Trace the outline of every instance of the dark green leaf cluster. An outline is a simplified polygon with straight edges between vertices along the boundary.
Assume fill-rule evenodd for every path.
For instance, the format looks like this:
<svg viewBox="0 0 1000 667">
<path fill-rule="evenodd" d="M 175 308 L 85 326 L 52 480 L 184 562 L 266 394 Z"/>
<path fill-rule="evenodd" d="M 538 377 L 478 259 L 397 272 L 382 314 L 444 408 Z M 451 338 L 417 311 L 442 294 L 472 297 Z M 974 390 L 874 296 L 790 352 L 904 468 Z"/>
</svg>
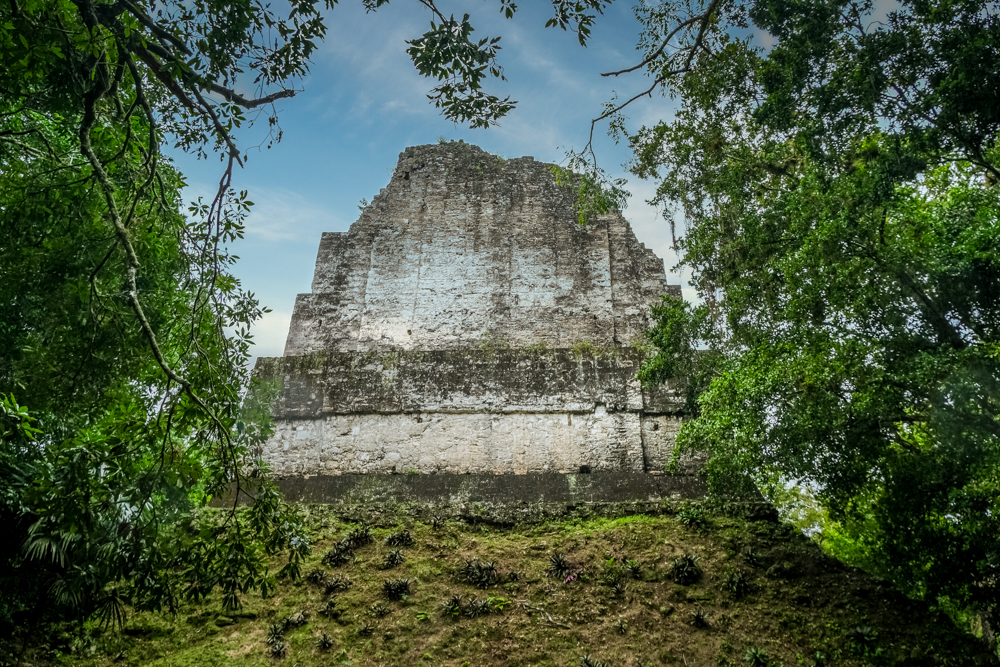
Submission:
<svg viewBox="0 0 1000 667">
<path fill-rule="evenodd" d="M 466 561 L 460 566 L 458 576 L 459 580 L 482 589 L 508 582 L 517 581 L 519 574 L 515 572 L 502 573 L 493 561 L 481 561 L 474 558 Z"/>
<path fill-rule="evenodd" d="M 462 615 L 464 606 L 463 603 L 463 596 L 459 594 L 456 594 L 441 603 L 442 612 L 445 614 L 456 618 Z"/>
<path fill-rule="evenodd" d="M 403 578 L 399 578 L 391 580 L 386 580 L 383 584 L 383 593 L 387 599 L 394 600 L 400 600 L 410 594 L 410 587 L 411 583 L 409 579 Z"/>
<path fill-rule="evenodd" d="M 402 564 L 405 560 L 404 552 L 400 549 L 389 550 L 382 565 L 382 569 L 390 569 Z"/>
<path fill-rule="evenodd" d="M 413 540 L 412 536 L 408 530 L 401 531 L 392 533 L 386 537 L 385 544 L 391 546 L 410 546 L 413 544 Z"/>
<path fill-rule="evenodd" d="M 564 578 L 570 573 L 571 565 L 562 553 L 557 553 L 550 555 L 549 564 L 547 568 L 547 574 L 559 578 Z"/>
<path fill-rule="evenodd" d="M 350 578 L 345 575 L 334 574 L 327 578 L 324 585 L 324 592 L 328 595 L 348 590 L 352 585 Z"/>
<path fill-rule="evenodd" d="M 431 29 L 421 37 L 407 42 L 411 46 L 406 50 L 419 74 L 442 81 L 427 97 L 441 110 L 446 118 L 455 122 L 468 123 L 473 127 L 489 127 L 512 110 L 516 104 L 508 97 L 501 99 L 482 91 L 482 83 L 488 74 L 505 81 L 502 67 L 496 61 L 500 38 L 486 38 L 476 41 L 469 39 L 474 29 L 469 22 L 469 15 L 465 14 L 460 21 L 440 15 L 440 23 L 431 22 Z"/>
<path fill-rule="evenodd" d="M 345 564 L 354 559 L 354 544 L 350 539 L 345 538 L 333 546 L 323 557 L 321 562 L 326 565 L 335 567 Z"/>
<path fill-rule="evenodd" d="M 752 584 L 750 578 L 745 571 L 738 569 L 726 573 L 721 584 L 722 589 L 726 591 L 736 599 L 740 599 L 749 593 L 752 589 Z"/>
<path fill-rule="evenodd" d="M 673 559 L 671 566 L 670 575 L 671 579 L 677 583 L 683 585 L 690 585 L 697 582 L 702 577 L 702 570 L 698 564 L 701 557 L 696 555 L 684 554 Z"/>
<path fill-rule="evenodd" d="M 347 536 L 346 539 L 355 549 L 372 543 L 374 540 L 371 529 L 368 525 L 362 524 L 356 528 L 352 529 Z"/>
<path fill-rule="evenodd" d="M 816 497 L 823 516 L 819 538 L 917 597 L 951 597 L 997 623 L 1000 615 L 1000 364 L 1000 95 L 990 54 L 1000 50 L 1000 20 L 990 3 L 956 0 L 937 3 L 902 2 L 881 22 L 870 21 L 871 3 L 753 1 L 721 6 L 697 37 L 676 3 L 644 11 L 646 68 L 680 103 L 676 117 L 630 134 L 635 175 L 657 179 L 656 203 L 685 224 L 676 242 L 704 306 L 665 301 L 649 338 L 660 352 L 641 372 L 649 384 L 687 374 L 697 417 L 683 426 L 678 441 L 683 449 L 711 452 L 709 482 L 719 493 L 784 497 L 793 485 Z M 765 51 L 734 35 L 750 24 L 770 34 L 773 46 Z"/>
<path fill-rule="evenodd" d="M 688 528 L 701 531 L 706 529 L 708 525 L 708 518 L 704 508 L 699 505 L 690 504 L 682 507 L 677 514 L 677 520 L 683 525 Z"/>
<path fill-rule="evenodd" d="M 603 662 L 596 659 L 589 654 L 586 654 L 580 658 L 580 667 L 611 667 L 610 663 Z"/>
</svg>

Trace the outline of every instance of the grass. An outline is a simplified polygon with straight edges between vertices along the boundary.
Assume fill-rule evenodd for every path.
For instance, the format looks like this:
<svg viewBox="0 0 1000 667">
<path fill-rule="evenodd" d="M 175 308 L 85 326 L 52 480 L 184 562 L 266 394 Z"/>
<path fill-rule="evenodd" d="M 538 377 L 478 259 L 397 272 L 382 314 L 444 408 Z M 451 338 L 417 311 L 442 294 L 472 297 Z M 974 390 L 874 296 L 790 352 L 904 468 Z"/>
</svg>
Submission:
<svg viewBox="0 0 1000 667">
<path fill-rule="evenodd" d="M 135 613 L 121 633 L 94 629 L 90 645 L 54 661 L 58 664 L 91 666 L 116 664 L 155 667 L 374 665 L 580 665 L 584 655 L 595 665 L 743 665 L 764 660 L 770 665 L 813 665 L 818 654 L 827 658 L 822 664 L 850 666 L 872 664 L 975 665 L 980 645 L 944 617 L 931 615 L 924 604 L 907 600 L 893 590 L 821 554 L 813 544 L 785 525 L 708 515 L 699 530 L 684 526 L 676 517 L 635 516 L 618 519 L 579 519 L 509 527 L 471 525 L 452 521 L 437 527 L 413 520 L 372 529 L 373 542 L 356 548 L 360 557 L 334 570 L 321 564 L 322 556 L 357 526 L 338 521 L 328 507 L 307 508 L 316 541 L 303 573 L 316 569 L 351 577 L 351 587 L 328 594 L 323 584 L 283 581 L 270 599 L 247 597 L 240 613 L 225 612 L 217 601 L 182 606 L 177 615 Z M 414 542 L 404 547 L 405 561 L 390 571 L 379 569 L 392 547 L 385 544 L 386 537 L 407 529 Z M 680 585 L 670 577 L 676 558 L 695 556 L 702 575 L 691 585 Z M 471 563 L 493 563 L 498 573 L 486 588 L 469 574 Z M 280 652 L 267 642 L 270 628 L 284 628 Z M 556 576 L 550 565 L 555 554 L 561 554 L 568 566 Z M 332 599 L 340 614 L 318 613 Z M 734 595 L 733 572 L 740 572 L 739 595 Z M 386 583 L 406 579 L 409 585 Z"/>
</svg>

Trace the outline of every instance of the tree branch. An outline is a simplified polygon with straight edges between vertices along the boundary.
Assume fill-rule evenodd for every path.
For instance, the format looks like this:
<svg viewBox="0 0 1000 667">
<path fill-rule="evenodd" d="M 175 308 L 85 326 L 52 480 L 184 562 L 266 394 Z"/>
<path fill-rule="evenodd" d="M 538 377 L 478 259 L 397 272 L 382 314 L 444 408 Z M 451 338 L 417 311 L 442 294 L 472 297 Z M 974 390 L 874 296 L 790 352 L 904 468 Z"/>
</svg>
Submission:
<svg viewBox="0 0 1000 667">
<path fill-rule="evenodd" d="M 665 39 L 654 53 L 637 65 L 622 70 L 599 74 L 603 77 L 614 76 L 618 76 L 622 74 L 629 73 L 642 68 L 660 56 L 672 38 L 685 27 L 695 22 L 701 18 L 700 14 L 691 18 L 678 25 Z"/>
<path fill-rule="evenodd" d="M 220 94 L 228 100 L 245 108 L 249 109 L 271 103 L 279 99 L 294 97 L 298 91 L 291 89 L 285 89 L 257 99 L 248 99 L 240 95 L 234 91 L 211 82 L 208 86 L 211 91 Z"/>
</svg>

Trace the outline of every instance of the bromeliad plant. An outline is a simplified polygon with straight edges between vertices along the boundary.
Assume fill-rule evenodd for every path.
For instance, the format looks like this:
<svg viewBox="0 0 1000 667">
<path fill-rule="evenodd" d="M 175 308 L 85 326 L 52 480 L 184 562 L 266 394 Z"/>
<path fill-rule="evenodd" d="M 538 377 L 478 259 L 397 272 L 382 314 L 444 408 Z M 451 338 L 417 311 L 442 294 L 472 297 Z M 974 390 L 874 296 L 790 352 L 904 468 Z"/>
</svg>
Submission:
<svg viewBox="0 0 1000 667">
<path fill-rule="evenodd" d="M 411 581 L 406 578 L 399 578 L 391 580 L 386 580 L 383 584 L 383 593 L 388 600 L 401 600 L 406 598 L 410 593 L 410 589 Z"/>
<path fill-rule="evenodd" d="M 749 593 L 752 589 L 752 584 L 748 575 L 742 570 L 737 569 L 726 573 L 721 585 L 722 589 L 728 592 L 736 599 L 740 599 Z"/>
<path fill-rule="evenodd" d="M 345 591 L 351 588 L 352 582 L 348 576 L 339 574 L 334 574 L 327 578 L 325 582 L 324 590 L 327 595 L 330 595 L 339 592 Z"/>
<path fill-rule="evenodd" d="M 340 619 L 345 610 L 338 605 L 338 601 L 335 599 L 331 599 L 321 605 L 317 612 L 320 615 L 333 620 Z"/>
<path fill-rule="evenodd" d="M 287 628 L 286 624 L 284 622 L 281 622 L 270 625 L 266 640 L 269 645 L 273 645 L 284 640 L 284 634 Z"/>
<path fill-rule="evenodd" d="M 698 628 L 704 628 L 708 627 L 708 613 L 704 608 L 699 608 L 690 612 L 691 621 L 691 625 Z"/>
<path fill-rule="evenodd" d="M 472 619 L 488 615 L 492 613 L 494 609 L 489 600 L 470 599 L 464 613 L 468 618 Z"/>
<path fill-rule="evenodd" d="M 362 523 L 356 528 L 350 531 L 345 539 L 351 546 L 355 549 L 365 546 L 373 542 L 373 537 L 371 529 L 367 524 Z"/>
<path fill-rule="evenodd" d="M 547 568 L 547 574 L 556 578 L 565 579 L 569 574 L 571 569 L 571 565 L 562 553 L 556 552 L 550 556 L 549 564 Z"/>
<path fill-rule="evenodd" d="M 282 639 L 271 644 L 269 649 L 272 656 L 279 659 L 285 657 L 288 652 L 288 643 Z"/>
<path fill-rule="evenodd" d="M 688 528 L 699 531 L 703 531 L 707 528 L 708 524 L 706 512 L 700 505 L 694 504 L 689 504 L 684 506 L 678 511 L 677 516 L 678 521 L 683 525 Z"/>
<path fill-rule="evenodd" d="M 389 546 L 394 546 L 398 547 L 403 546 L 411 546 L 414 542 L 413 538 L 408 529 L 396 532 L 392 533 L 386 537 L 385 544 Z"/>
<path fill-rule="evenodd" d="M 689 585 L 698 581 L 702 575 L 702 570 L 698 564 L 700 557 L 696 555 L 685 554 L 674 559 L 672 563 L 670 574 L 671 578 L 677 583 L 683 585 Z"/>
<path fill-rule="evenodd" d="M 464 608 L 463 603 L 463 597 L 459 594 L 455 594 L 451 597 L 441 602 L 442 613 L 457 618 L 461 616 Z"/>
<path fill-rule="evenodd" d="M 516 572 L 511 572 L 504 576 L 497 567 L 496 563 L 489 561 L 483 561 L 473 558 L 464 562 L 460 567 L 458 576 L 459 580 L 477 587 L 483 589 L 503 583 L 516 581 L 520 575 Z"/>
<path fill-rule="evenodd" d="M 404 552 L 400 549 L 395 549 L 388 552 L 383 563 L 383 569 L 390 569 L 402 564 L 405 560 Z"/>
<path fill-rule="evenodd" d="M 371 605 L 367 613 L 371 616 L 377 618 L 382 618 L 389 614 L 391 610 L 389 606 L 380 602 L 378 602 Z"/>
<path fill-rule="evenodd" d="M 343 565 L 350 561 L 354 558 L 354 544 L 348 539 L 344 539 L 329 550 L 324 556 L 322 560 L 323 564 L 334 567 Z"/>
</svg>

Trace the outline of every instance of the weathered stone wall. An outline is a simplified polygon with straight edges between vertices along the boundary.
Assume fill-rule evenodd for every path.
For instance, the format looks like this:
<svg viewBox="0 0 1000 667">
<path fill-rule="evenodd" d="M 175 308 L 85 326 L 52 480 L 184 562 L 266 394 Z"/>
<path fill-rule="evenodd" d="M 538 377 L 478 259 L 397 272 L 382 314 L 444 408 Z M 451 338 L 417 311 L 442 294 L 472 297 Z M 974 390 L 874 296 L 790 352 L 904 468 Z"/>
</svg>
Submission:
<svg viewBox="0 0 1000 667">
<path fill-rule="evenodd" d="M 278 431 L 268 444 L 267 458 L 281 475 L 353 472 L 491 472 L 495 473 L 574 472 L 584 466 L 594 471 L 661 470 L 672 450 L 674 435 L 680 424 L 681 397 L 668 387 L 653 395 L 643 392 L 634 377 L 642 354 L 629 348 L 580 352 L 568 350 L 452 350 L 442 351 L 336 352 L 260 360 L 257 371 L 263 378 L 282 382 L 282 391 L 274 407 Z"/>
<path fill-rule="evenodd" d="M 666 284 L 662 260 L 638 241 L 620 212 L 593 217 L 586 226 L 579 225 L 573 206 L 576 193 L 557 184 L 547 165 L 527 157 L 502 161 L 472 145 L 452 143 L 409 148 L 402 153 L 390 182 L 346 233 L 327 233 L 322 236 L 311 293 L 297 297 L 285 350 L 286 357 L 324 350 L 453 349 L 475 347 L 485 338 L 519 347 L 542 343 L 563 349 L 583 340 L 605 346 L 629 344 L 648 327 L 648 305 L 661 294 L 677 289 Z"/>
<path fill-rule="evenodd" d="M 283 358 L 258 360 L 258 374 L 282 385 L 274 410 L 278 428 L 263 452 L 277 475 L 418 472 L 453 473 L 639 472 L 662 469 L 673 449 L 681 405 L 675 386 L 644 394 L 635 378 L 643 354 L 630 346 L 649 325 L 649 306 L 664 293 L 679 294 L 679 287 L 666 285 L 662 261 L 637 241 L 628 223 L 618 212 L 593 218 L 582 227 L 574 210 L 575 192 L 558 185 L 546 165 L 527 158 L 502 161 L 470 145 L 452 143 L 406 149 L 389 183 L 346 233 L 322 235 L 311 293 L 297 298 Z"/>
</svg>

